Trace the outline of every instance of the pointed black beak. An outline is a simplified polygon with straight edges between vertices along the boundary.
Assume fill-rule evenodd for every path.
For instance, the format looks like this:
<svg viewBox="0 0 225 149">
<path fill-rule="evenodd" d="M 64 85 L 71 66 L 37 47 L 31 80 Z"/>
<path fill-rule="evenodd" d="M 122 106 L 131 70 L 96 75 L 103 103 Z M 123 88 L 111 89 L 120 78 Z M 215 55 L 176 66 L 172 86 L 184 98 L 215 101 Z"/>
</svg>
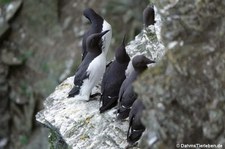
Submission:
<svg viewBox="0 0 225 149">
<path fill-rule="evenodd" d="M 122 45 L 125 46 L 126 37 L 126 33 L 125 33 L 123 38 Z"/>
<path fill-rule="evenodd" d="M 108 31 L 109 31 L 111 30 L 107 30 L 105 31 L 100 33 L 99 36 L 101 37 L 105 35 Z"/>
<path fill-rule="evenodd" d="M 146 58 L 145 63 L 146 61 L 146 64 L 156 63 L 155 62 L 154 60 L 149 60 L 151 59 Z"/>
</svg>

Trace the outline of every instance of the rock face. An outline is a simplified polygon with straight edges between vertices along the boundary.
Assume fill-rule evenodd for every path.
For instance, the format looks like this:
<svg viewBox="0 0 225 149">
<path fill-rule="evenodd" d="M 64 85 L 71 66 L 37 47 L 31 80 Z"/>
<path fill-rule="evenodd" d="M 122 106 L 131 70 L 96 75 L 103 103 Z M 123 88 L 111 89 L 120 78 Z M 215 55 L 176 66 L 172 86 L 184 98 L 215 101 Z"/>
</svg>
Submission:
<svg viewBox="0 0 225 149">
<path fill-rule="evenodd" d="M 128 122 L 120 122 L 116 120 L 116 116 L 114 113 L 115 109 L 102 114 L 99 113 L 99 101 L 94 100 L 89 102 L 81 100 L 74 100 L 73 98 L 67 99 L 68 93 L 72 88 L 73 84 L 73 77 L 66 80 L 60 85 L 56 88 L 55 92 L 50 95 L 46 100 L 44 104 L 46 109 L 42 111 L 37 114 L 36 119 L 52 130 L 58 136 L 62 137 L 58 139 L 64 140 L 67 144 L 73 148 L 96 148 L 103 149 L 112 147 L 115 148 L 123 148 L 127 145 L 126 140 L 126 132 L 128 129 Z M 54 145 L 58 143 L 53 143 Z M 66 148 L 66 145 L 63 146 Z"/>
<path fill-rule="evenodd" d="M 8 37 L 10 29 L 9 21 L 13 18 L 15 14 L 21 6 L 22 2 L 23 1 L 16 1 L 18 2 L 13 2 L 8 5 L 7 7 L 3 7 L 0 3 L 0 100 L 1 98 L 0 105 L 0 118 L 1 116 L 0 125 L 0 131 L 1 129 L 0 136 L 0 148 L 7 148 L 8 145 L 10 141 L 10 128 L 11 118 L 12 112 L 10 111 L 9 92 L 10 91 L 9 86 L 9 79 L 10 65 L 19 63 L 19 61 L 17 58 L 7 51 L 2 49 L 2 47 L 4 39 Z"/>
<path fill-rule="evenodd" d="M 143 116 L 143 121 L 147 128 L 147 130 L 142 140 L 142 148 L 151 148 L 155 149 L 166 148 L 175 148 L 184 144 L 214 144 L 219 145 L 222 149 L 225 145 L 225 129 L 224 125 L 225 119 L 225 69 L 225 45 L 224 41 L 225 35 L 225 22 L 223 18 L 225 15 L 225 2 L 217 0 L 213 1 L 205 0 L 198 1 L 192 0 L 163 0 L 159 1 L 154 1 L 157 8 L 158 8 L 163 21 L 161 31 L 161 38 L 165 46 L 168 50 L 163 59 L 153 68 L 144 73 L 142 77 L 135 83 L 135 89 L 139 94 L 147 108 Z"/>
</svg>

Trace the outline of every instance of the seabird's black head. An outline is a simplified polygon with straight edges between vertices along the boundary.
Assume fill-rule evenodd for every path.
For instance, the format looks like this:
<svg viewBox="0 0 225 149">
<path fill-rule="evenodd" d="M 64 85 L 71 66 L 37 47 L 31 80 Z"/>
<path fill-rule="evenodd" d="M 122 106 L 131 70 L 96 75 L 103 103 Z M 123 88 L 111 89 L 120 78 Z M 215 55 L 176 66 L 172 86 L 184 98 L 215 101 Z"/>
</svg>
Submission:
<svg viewBox="0 0 225 149">
<path fill-rule="evenodd" d="M 119 48 L 116 49 L 116 51 L 115 55 L 116 59 L 119 63 L 123 63 L 127 62 L 127 64 L 130 60 L 130 59 L 129 55 L 126 53 L 125 44 L 125 35 L 122 42 L 122 43 Z"/>
<path fill-rule="evenodd" d="M 99 23 L 103 24 L 103 20 L 105 20 L 99 15 L 91 8 L 87 8 L 83 11 L 83 15 L 92 23 Z"/>
<path fill-rule="evenodd" d="M 155 61 L 149 59 L 143 55 L 139 55 L 135 56 L 132 60 L 132 64 L 135 70 L 145 70 L 146 69 L 148 64 L 155 63 Z"/>
<path fill-rule="evenodd" d="M 152 6 L 148 6 L 144 9 L 143 14 L 143 22 L 146 28 L 147 27 L 150 25 L 154 25 L 155 21 L 155 15 L 154 10 Z"/>
<path fill-rule="evenodd" d="M 104 21 L 102 17 L 96 13 L 93 9 L 89 8 L 87 8 L 83 11 L 83 15 L 90 21 L 91 25 L 89 29 L 84 33 L 82 43 L 82 49 L 83 51 L 82 56 L 82 60 L 83 60 L 87 53 L 87 45 L 86 47 L 87 38 L 92 34 L 96 33 L 100 33 L 102 31 L 103 21 Z"/>
<path fill-rule="evenodd" d="M 105 35 L 109 30 L 107 30 L 105 31 L 100 33 L 96 33 L 91 35 L 87 38 L 86 44 L 88 49 L 88 52 L 96 52 L 96 49 L 101 49 L 102 45 L 102 39 L 101 37 Z M 103 51 L 99 51 L 97 52 L 101 52 Z"/>
</svg>

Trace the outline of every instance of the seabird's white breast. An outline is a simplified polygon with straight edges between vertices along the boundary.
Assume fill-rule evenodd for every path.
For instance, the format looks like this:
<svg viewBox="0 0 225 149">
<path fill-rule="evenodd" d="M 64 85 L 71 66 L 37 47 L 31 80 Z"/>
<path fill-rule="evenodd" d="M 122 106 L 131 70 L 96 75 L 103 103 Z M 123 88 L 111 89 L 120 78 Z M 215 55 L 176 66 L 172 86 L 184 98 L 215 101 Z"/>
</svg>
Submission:
<svg viewBox="0 0 225 149">
<path fill-rule="evenodd" d="M 106 56 L 110 45 L 110 44 L 112 36 L 112 29 L 110 24 L 105 20 L 104 19 L 102 31 L 103 32 L 107 30 L 111 30 L 108 32 L 102 37 L 103 41 L 103 47 L 104 47 L 103 51 L 105 54 Z"/>
</svg>

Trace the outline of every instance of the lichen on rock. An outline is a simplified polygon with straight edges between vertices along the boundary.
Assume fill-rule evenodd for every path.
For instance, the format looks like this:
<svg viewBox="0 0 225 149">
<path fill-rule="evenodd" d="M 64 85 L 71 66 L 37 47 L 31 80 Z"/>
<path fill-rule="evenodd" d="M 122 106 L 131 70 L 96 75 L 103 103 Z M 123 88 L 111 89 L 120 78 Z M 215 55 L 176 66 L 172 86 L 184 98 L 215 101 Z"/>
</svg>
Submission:
<svg viewBox="0 0 225 149">
<path fill-rule="evenodd" d="M 161 31 L 160 32 L 160 27 L 162 24 L 160 16 L 156 12 L 156 19 L 155 17 L 156 22 L 154 26 L 152 25 L 143 28 L 141 32 L 135 38 L 135 39 L 128 43 L 127 47 L 126 45 L 126 50 L 130 56 L 131 57 L 132 57 L 139 54 L 143 54 L 152 60 L 157 60 L 161 59 L 165 52 L 165 49 L 162 43 L 159 35 Z M 155 11 L 157 12 L 156 8 Z"/>
<path fill-rule="evenodd" d="M 149 147 L 157 149 L 162 148 L 176 148 L 176 144 L 220 144 L 225 146 L 225 132 L 224 125 L 225 119 L 223 115 L 225 114 L 225 76 L 225 54 L 224 50 L 225 26 L 225 22 L 223 18 L 225 14 L 225 5 L 224 1 L 194 0 L 177 0 L 173 1 L 167 0 L 153 1 L 158 9 L 163 21 L 161 31 L 161 38 L 163 43 L 168 50 L 162 60 L 152 68 L 145 72 L 141 78 L 135 84 L 135 89 L 143 101 L 147 108 L 143 116 L 143 121 L 147 128 L 147 130 L 142 140 L 142 147 L 145 148 Z"/>
<path fill-rule="evenodd" d="M 76 100 L 68 102 L 68 93 L 73 85 L 73 77 L 70 77 L 57 87 L 54 93 L 49 96 L 44 103 L 45 109 L 37 114 L 36 119 L 43 124 L 52 130 L 56 134 L 61 137 L 61 141 L 64 140 L 70 147 L 75 148 L 107 148 L 111 147 L 118 148 L 123 148 L 127 145 L 126 138 L 126 131 L 128 128 L 127 122 L 121 122 L 117 121 L 114 113 L 115 109 L 102 114 L 99 113 L 99 101 L 94 100 L 89 102 L 80 100 Z"/>
</svg>

